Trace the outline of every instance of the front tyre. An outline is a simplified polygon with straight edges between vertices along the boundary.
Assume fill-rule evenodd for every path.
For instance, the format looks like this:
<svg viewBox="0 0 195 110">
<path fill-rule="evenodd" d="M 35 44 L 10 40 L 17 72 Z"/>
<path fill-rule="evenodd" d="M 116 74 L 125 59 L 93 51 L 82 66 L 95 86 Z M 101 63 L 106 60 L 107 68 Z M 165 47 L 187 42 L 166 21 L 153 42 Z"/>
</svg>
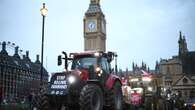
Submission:
<svg viewBox="0 0 195 110">
<path fill-rule="evenodd" d="M 83 110 L 102 110 L 103 108 L 103 94 L 101 89 L 98 85 L 94 84 L 88 84 L 84 86 L 81 92 L 79 101 L 80 109 Z"/>
<path fill-rule="evenodd" d="M 123 109 L 122 106 L 122 96 L 123 98 L 122 94 L 122 90 L 121 85 L 118 81 L 116 82 L 115 82 L 114 86 L 113 86 L 111 98 L 111 103 L 110 101 L 111 105 L 110 103 L 111 107 L 110 105 L 111 110 L 122 110 Z"/>
<path fill-rule="evenodd" d="M 46 90 L 45 89 L 41 89 L 41 90 L 33 99 L 33 110 L 35 109 L 36 110 L 49 110 L 49 102 L 48 97 L 44 94 L 46 94 Z"/>
</svg>

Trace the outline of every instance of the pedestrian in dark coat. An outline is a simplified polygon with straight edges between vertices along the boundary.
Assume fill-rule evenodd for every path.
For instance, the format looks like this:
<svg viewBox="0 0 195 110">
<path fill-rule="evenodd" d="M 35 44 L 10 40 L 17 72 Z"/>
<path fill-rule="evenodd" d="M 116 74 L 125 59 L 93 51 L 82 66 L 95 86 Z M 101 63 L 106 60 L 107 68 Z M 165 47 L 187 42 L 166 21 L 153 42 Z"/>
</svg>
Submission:
<svg viewBox="0 0 195 110">
<path fill-rule="evenodd" d="M 3 99 L 3 95 L 2 86 L 0 84 L 0 106 L 1 108 L 1 104 Z"/>
</svg>

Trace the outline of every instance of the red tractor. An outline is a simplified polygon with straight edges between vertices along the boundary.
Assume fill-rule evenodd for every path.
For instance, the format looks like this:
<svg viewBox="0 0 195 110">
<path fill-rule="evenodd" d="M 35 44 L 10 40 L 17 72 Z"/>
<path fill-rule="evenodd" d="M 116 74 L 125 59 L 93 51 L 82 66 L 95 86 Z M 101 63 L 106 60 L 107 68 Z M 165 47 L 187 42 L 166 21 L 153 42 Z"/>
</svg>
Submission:
<svg viewBox="0 0 195 110">
<path fill-rule="evenodd" d="M 121 81 L 119 77 L 115 75 L 112 68 L 110 63 L 117 55 L 112 52 L 105 53 L 100 51 L 94 52 L 71 53 L 69 59 L 66 53 L 62 52 L 65 57 L 58 56 L 58 65 L 62 65 L 62 58 L 65 62 L 65 72 L 56 73 L 52 75 L 50 83 L 48 89 L 40 94 L 37 103 L 37 108 L 41 110 L 52 110 L 56 109 L 59 110 L 63 107 L 69 110 L 75 109 L 76 110 L 101 110 L 105 109 L 112 110 L 122 110 L 122 96 Z M 70 62 L 72 63 L 70 72 L 68 70 L 68 65 Z"/>
</svg>

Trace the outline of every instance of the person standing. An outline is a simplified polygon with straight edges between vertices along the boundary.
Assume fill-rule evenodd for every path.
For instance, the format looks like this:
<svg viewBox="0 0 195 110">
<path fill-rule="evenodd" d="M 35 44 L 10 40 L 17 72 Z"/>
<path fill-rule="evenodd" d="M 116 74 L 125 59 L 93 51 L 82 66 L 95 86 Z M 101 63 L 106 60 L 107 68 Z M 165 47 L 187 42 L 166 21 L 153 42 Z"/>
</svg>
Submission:
<svg viewBox="0 0 195 110">
<path fill-rule="evenodd" d="M 30 110 L 32 110 L 32 99 L 33 95 L 32 90 L 28 96 L 28 102 Z"/>
<path fill-rule="evenodd" d="M 2 86 L 0 84 L 0 106 L 1 108 L 2 98 L 3 100 L 3 95 Z"/>
</svg>

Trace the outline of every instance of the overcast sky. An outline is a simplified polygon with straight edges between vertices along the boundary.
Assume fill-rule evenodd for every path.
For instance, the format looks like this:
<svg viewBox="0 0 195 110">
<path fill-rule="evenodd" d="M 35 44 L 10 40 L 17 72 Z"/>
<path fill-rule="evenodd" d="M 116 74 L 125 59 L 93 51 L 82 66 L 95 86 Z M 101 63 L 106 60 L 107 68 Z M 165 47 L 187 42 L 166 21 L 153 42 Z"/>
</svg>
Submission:
<svg viewBox="0 0 195 110">
<path fill-rule="evenodd" d="M 181 30 L 185 34 L 189 50 L 195 50 L 195 0 L 101 0 L 101 7 L 106 17 L 107 25 L 107 50 L 111 51 L 115 51 L 119 54 L 118 63 L 119 67 L 124 70 L 128 67 L 130 70 L 133 61 L 139 64 L 143 61 L 151 67 L 149 68 L 154 68 L 156 60 L 160 60 L 160 58 L 170 58 L 174 55 L 178 55 L 178 45 L 179 31 Z M 30 50 L 31 61 L 35 61 L 36 55 L 41 53 L 41 35 L 42 17 L 40 13 L 40 8 L 42 7 L 42 3 L 45 2 L 48 9 L 48 13 L 45 24 L 45 41 L 44 64 L 49 72 L 53 72 L 62 70 L 62 67 L 57 67 L 57 57 L 62 51 L 73 52 L 82 51 L 84 50 L 83 27 L 83 20 L 84 14 L 87 10 L 90 2 L 90 0 L 0 0 L 0 42 L 5 41 L 10 41 L 17 44 L 22 50 Z"/>
</svg>

